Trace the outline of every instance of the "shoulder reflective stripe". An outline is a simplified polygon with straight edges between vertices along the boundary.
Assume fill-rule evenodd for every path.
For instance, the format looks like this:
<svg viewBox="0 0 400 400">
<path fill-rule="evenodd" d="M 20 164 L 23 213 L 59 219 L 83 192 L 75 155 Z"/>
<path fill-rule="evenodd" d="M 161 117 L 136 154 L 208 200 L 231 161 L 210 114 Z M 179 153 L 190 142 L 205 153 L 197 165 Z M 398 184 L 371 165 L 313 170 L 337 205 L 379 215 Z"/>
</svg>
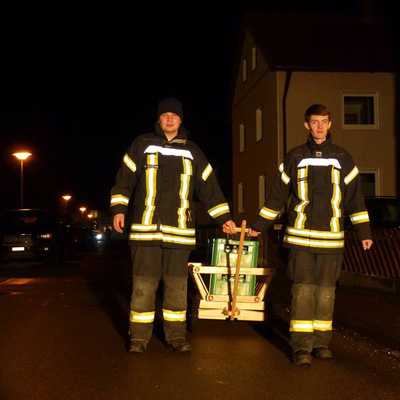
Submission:
<svg viewBox="0 0 400 400">
<path fill-rule="evenodd" d="M 344 246 L 344 240 L 331 240 L 321 241 L 295 237 L 287 235 L 285 235 L 284 238 L 284 242 L 301 246 L 319 248 L 343 248 Z"/>
<path fill-rule="evenodd" d="M 350 215 L 351 222 L 354 224 L 362 223 L 370 221 L 369 216 L 367 211 L 363 211 L 365 212 L 361 212 Z"/>
<path fill-rule="evenodd" d="M 307 180 L 308 176 L 308 167 L 298 169 L 297 173 L 298 177 L 297 190 L 298 188 L 298 198 L 302 201 L 293 208 L 298 213 L 295 222 L 295 229 L 303 229 L 307 218 L 304 212 L 305 208 L 309 203 L 308 194 L 308 184 Z"/>
<path fill-rule="evenodd" d="M 279 167 L 279 171 L 281 172 L 281 178 L 283 182 L 287 185 L 290 181 L 290 179 L 284 171 L 284 165 L 282 162 Z"/>
<path fill-rule="evenodd" d="M 159 153 L 165 156 L 176 156 L 188 158 L 192 160 L 193 160 L 193 158 L 192 154 L 189 150 L 170 148 L 160 147 L 162 146 L 149 145 L 144 152 L 145 153 Z"/>
<path fill-rule="evenodd" d="M 158 154 L 147 154 L 147 165 L 154 166 L 146 169 L 146 189 L 147 193 L 146 195 L 145 204 L 146 208 L 143 214 L 142 223 L 144 225 L 151 225 L 153 216 L 155 210 L 154 203 L 156 195 L 157 170 L 156 166 L 158 166 Z"/>
<path fill-rule="evenodd" d="M 307 166 L 333 166 L 338 169 L 341 169 L 341 165 L 339 161 L 337 159 L 331 158 L 308 158 L 301 160 L 302 161 L 298 164 L 297 168 L 303 168 Z"/>
<path fill-rule="evenodd" d="M 146 225 L 136 224 L 132 224 L 131 226 L 131 230 L 134 231 L 153 231 L 157 230 L 157 225 Z"/>
<path fill-rule="evenodd" d="M 208 164 L 206 168 L 204 170 L 202 174 L 202 177 L 203 181 L 206 181 L 213 170 L 210 164 Z"/>
<path fill-rule="evenodd" d="M 130 322 L 143 323 L 151 323 L 154 321 L 155 317 L 155 312 L 149 312 L 141 313 L 133 311 L 130 311 Z"/>
<path fill-rule="evenodd" d="M 358 175 L 359 171 L 357 167 L 355 166 L 353 169 L 344 179 L 345 184 L 347 185 Z"/>
<path fill-rule="evenodd" d="M 269 220 L 274 220 L 277 216 L 279 213 L 279 211 L 277 211 L 264 207 L 260 210 L 259 215 L 262 217 Z"/>
<path fill-rule="evenodd" d="M 313 322 L 314 328 L 315 330 L 324 331 L 331 331 L 332 329 L 332 321 L 326 321 L 314 320 L 314 324 Z"/>
<path fill-rule="evenodd" d="M 113 195 L 111 198 L 111 206 L 114 206 L 118 204 L 127 205 L 129 204 L 129 198 L 125 196 L 121 195 Z"/>
<path fill-rule="evenodd" d="M 333 188 L 333 192 L 331 202 L 332 210 L 333 214 L 330 223 L 332 233 L 333 232 L 340 232 L 340 227 L 339 218 L 341 217 L 341 213 L 340 204 L 342 199 L 340 185 L 340 171 L 332 166 L 331 179 Z"/>
<path fill-rule="evenodd" d="M 163 316 L 164 320 L 175 322 L 182 322 L 186 321 L 186 310 L 182 311 L 178 311 L 176 312 L 164 309 L 163 310 Z"/>
<path fill-rule="evenodd" d="M 127 167 L 133 172 L 135 172 L 137 168 L 136 169 L 136 165 L 128 155 L 129 154 L 125 154 L 123 160 Z"/>
<path fill-rule="evenodd" d="M 214 218 L 229 212 L 229 207 L 227 203 L 222 203 L 208 210 L 209 215 Z"/>
<path fill-rule="evenodd" d="M 188 236 L 195 236 L 195 229 L 182 229 L 174 227 L 163 225 L 161 225 L 160 229 L 162 230 L 160 231 L 167 233 L 183 235 Z"/>
<path fill-rule="evenodd" d="M 314 330 L 314 321 L 302 320 L 291 320 L 290 323 L 290 331 L 293 332 L 313 332 Z"/>
<path fill-rule="evenodd" d="M 340 239 L 344 238 L 344 233 L 343 231 L 335 233 L 327 231 L 321 231 L 302 229 L 298 229 L 290 227 L 286 227 L 286 232 L 291 234 L 294 235 L 307 237 L 323 239 Z"/>
</svg>

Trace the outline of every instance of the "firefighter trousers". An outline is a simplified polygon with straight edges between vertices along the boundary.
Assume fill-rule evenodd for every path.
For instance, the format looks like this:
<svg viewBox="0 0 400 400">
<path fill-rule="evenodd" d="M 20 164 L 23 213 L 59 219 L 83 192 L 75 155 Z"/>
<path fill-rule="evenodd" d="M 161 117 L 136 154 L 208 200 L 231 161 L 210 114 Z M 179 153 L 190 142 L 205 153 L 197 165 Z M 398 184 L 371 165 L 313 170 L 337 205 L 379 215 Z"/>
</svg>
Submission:
<svg viewBox="0 0 400 400">
<path fill-rule="evenodd" d="M 288 276 L 293 281 L 292 290 L 292 296 L 290 330 L 290 341 L 293 352 L 304 350 L 310 352 L 316 348 L 323 347 L 328 348 L 332 335 L 332 323 L 334 306 L 336 283 L 340 275 L 342 260 L 342 254 L 327 254 L 323 253 L 317 254 L 296 250 L 292 250 L 290 256 L 288 266 Z"/>
<path fill-rule="evenodd" d="M 155 316 L 156 293 L 161 280 L 163 283 L 163 325 L 166 342 L 185 338 L 186 330 L 187 288 L 187 266 L 190 250 L 163 248 L 159 246 L 145 247 L 132 245 L 131 250 L 133 267 L 132 271 L 133 284 L 130 308 L 130 332 L 131 340 L 140 340 L 148 342 L 152 334 Z"/>
</svg>

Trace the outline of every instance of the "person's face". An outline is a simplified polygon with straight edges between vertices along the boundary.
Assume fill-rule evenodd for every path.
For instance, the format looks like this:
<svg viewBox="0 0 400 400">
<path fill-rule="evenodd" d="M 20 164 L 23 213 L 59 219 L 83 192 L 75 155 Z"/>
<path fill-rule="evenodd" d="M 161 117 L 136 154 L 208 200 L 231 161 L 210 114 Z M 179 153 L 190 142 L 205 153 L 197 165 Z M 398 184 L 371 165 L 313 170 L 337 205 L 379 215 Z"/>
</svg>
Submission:
<svg viewBox="0 0 400 400">
<path fill-rule="evenodd" d="M 181 124 L 181 118 L 176 114 L 171 112 L 167 112 L 162 114 L 161 114 L 158 121 L 161 128 L 166 135 L 177 134 L 178 131 Z"/>
<path fill-rule="evenodd" d="M 328 131 L 331 126 L 331 122 L 328 116 L 311 115 L 310 121 L 303 124 L 310 132 L 314 139 L 317 143 L 321 143 L 325 141 Z"/>
</svg>

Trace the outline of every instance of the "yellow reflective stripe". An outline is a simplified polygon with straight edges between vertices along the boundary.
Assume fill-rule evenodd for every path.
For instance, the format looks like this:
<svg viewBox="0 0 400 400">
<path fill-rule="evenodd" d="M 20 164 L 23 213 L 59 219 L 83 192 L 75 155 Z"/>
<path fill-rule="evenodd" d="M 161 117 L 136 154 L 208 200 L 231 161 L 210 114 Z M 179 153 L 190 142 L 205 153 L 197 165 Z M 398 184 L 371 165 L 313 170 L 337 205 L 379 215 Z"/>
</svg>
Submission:
<svg viewBox="0 0 400 400">
<path fill-rule="evenodd" d="M 126 166 L 133 172 L 135 172 L 137 168 L 135 163 L 133 161 L 128 155 L 129 154 L 125 154 L 123 160 Z"/>
<path fill-rule="evenodd" d="M 341 211 L 339 207 L 342 198 L 341 194 L 340 185 L 340 171 L 332 167 L 331 179 L 333 187 L 333 192 L 332 196 L 331 203 L 333 213 L 330 223 L 332 233 L 333 232 L 340 232 L 340 227 L 339 219 L 341 216 Z"/>
<path fill-rule="evenodd" d="M 188 238 L 175 236 L 163 234 L 163 241 L 166 242 L 178 244 L 193 245 L 197 244 L 196 243 L 196 239 L 194 238 Z"/>
<path fill-rule="evenodd" d="M 148 167 L 146 170 L 146 188 L 147 192 L 145 202 L 146 207 L 143 214 L 142 223 L 144 225 L 149 225 L 151 224 L 155 208 L 154 203 L 156 195 L 156 188 L 157 170 L 156 166 L 158 166 L 158 153 L 154 154 L 147 154 L 147 163 Z"/>
<path fill-rule="evenodd" d="M 308 185 L 307 181 L 308 171 L 308 166 L 305 167 L 298 170 L 298 196 L 301 201 L 299 204 L 295 206 L 294 210 L 298 213 L 295 222 L 295 229 L 303 229 L 307 218 L 304 212 L 305 207 L 309 204 L 308 195 Z"/>
<path fill-rule="evenodd" d="M 189 208 L 189 204 L 188 197 L 189 193 L 190 181 L 192 173 L 192 164 L 190 160 L 182 158 L 183 166 L 183 174 L 181 174 L 181 185 L 180 189 L 179 194 L 181 201 L 181 207 L 177 210 L 178 216 L 178 224 L 180 228 L 185 229 L 186 227 L 186 209 Z"/>
<path fill-rule="evenodd" d="M 127 205 L 129 204 L 129 198 L 125 196 L 121 195 L 113 195 L 111 198 L 111 206 L 114 206 L 118 204 Z"/>
<path fill-rule="evenodd" d="M 293 332 L 313 332 L 314 330 L 314 321 L 300 320 L 291 320 L 290 323 L 290 331 Z"/>
<path fill-rule="evenodd" d="M 260 210 L 259 215 L 262 217 L 269 220 L 274 220 L 277 216 L 279 213 L 279 211 L 277 211 L 270 209 L 266 207 L 264 207 Z"/>
<path fill-rule="evenodd" d="M 147 312 L 141 313 L 133 311 L 130 311 L 130 322 L 143 323 L 151 323 L 154 321 L 155 317 L 155 312 Z"/>
<path fill-rule="evenodd" d="M 279 167 L 279 171 L 281 172 L 281 178 L 283 182 L 287 185 L 290 181 L 290 179 L 284 171 L 284 165 L 282 162 Z"/>
<path fill-rule="evenodd" d="M 170 243 L 189 245 L 196 245 L 196 238 L 186 237 L 182 237 L 164 234 L 161 232 L 157 232 L 155 233 L 130 233 L 129 238 L 136 241 L 148 241 L 157 240 Z"/>
<path fill-rule="evenodd" d="M 353 169 L 344 179 L 345 184 L 347 185 L 358 175 L 359 171 L 357 167 L 355 166 Z"/>
<path fill-rule="evenodd" d="M 353 225 L 370 221 L 369 216 L 367 211 L 363 211 L 365 212 L 361 212 L 350 215 L 350 218 Z"/>
<path fill-rule="evenodd" d="M 222 203 L 208 210 L 209 215 L 214 218 L 229 212 L 229 208 L 228 203 Z"/>
<path fill-rule="evenodd" d="M 314 328 L 315 330 L 324 331 L 328 331 L 332 330 L 332 321 L 327 321 L 315 320 L 314 323 Z"/>
<path fill-rule="evenodd" d="M 131 230 L 134 231 L 153 231 L 157 230 L 157 225 L 146 225 L 136 224 L 132 224 L 131 226 Z"/>
<path fill-rule="evenodd" d="M 195 236 L 195 229 L 182 229 L 174 227 L 163 225 L 162 224 L 160 228 L 162 232 L 164 232 L 174 234 L 189 236 Z"/>
<path fill-rule="evenodd" d="M 340 239 L 344 238 L 344 233 L 343 231 L 335 233 L 327 231 L 308 230 L 306 229 L 296 229 L 291 227 L 287 227 L 286 232 L 294 235 L 301 236 L 302 236 L 320 239 Z"/>
<path fill-rule="evenodd" d="M 211 173 L 213 169 L 212 168 L 210 164 L 208 164 L 206 168 L 204 170 L 202 174 L 202 177 L 203 181 L 206 181 Z"/>
<path fill-rule="evenodd" d="M 182 322 L 186 321 L 186 310 L 182 311 L 178 311 L 176 312 L 164 309 L 163 310 L 163 316 L 164 320 L 168 321 L 177 322 Z"/>
<path fill-rule="evenodd" d="M 323 241 L 314 240 L 302 238 L 297 238 L 292 236 L 286 235 L 284 237 L 284 242 L 297 245 L 309 247 L 324 248 L 343 248 L 344 246 L 344 240 L 335 241 L 331 240 Z"/>
</svg>

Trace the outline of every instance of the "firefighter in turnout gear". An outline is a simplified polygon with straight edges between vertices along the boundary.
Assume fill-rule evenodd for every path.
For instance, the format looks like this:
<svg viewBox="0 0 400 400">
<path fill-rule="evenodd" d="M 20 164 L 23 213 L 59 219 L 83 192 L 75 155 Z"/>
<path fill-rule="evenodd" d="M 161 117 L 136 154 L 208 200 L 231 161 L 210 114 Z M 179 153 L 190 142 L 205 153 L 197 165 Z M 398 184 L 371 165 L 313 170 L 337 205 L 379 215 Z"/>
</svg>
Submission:
<svg viewBox="0 0 400 400">
<path fill-rule="evenodd" d="M 130 310 L 130 353 L 143 353 L 151 337 L 155 315 L 155 304 L 156 292 L 161 279 L 163 283 L 163 313 L 165 340 L 177 352 L 191 351 L 191 345 L 185 340 L 186 326 L 187 292 L 187 265 L 190 251 L 195 248 L 195 215 L 193 200 L 194 193 L 219 225 L 223 227 L 224 232 L 233 234 L 235 225 L 231 218 L 230 210 L 218 183 L 214 171 L 199 147 L 188 139 L 188 133 L 182 124 L 183 115 L 181 102 L 174 98 L 165 98 L 158 105 L 155 132 L 138 136 L 132 143 L 124 156 L 111 193 L 111 206 L 114 228 L 119 233 L 123 232 L 128 206 L 131 201 L 133 209 L 133 218 L 129 237 L 133 267 L 133 286 Z"/>
<path fill-rule="evenodd" d="M 271 225 L 289 198 L 287 224 L 283 241 L 284 246 L 291 249 L 288 264 L 288 276 L 293 281 L 290 330 L 293 355 L 293 362 L 298 365 L 311 365 L 311 354 L 320 359 L 332 359 L 332 353 L 328 347 L 332 334 L 332 321 L 336 282 L 340 276 L 344 243 L 344 215 L 347 214 L 350 218 L 364 249 L 368 250 L 372 244 L 368 213 L 365 207 L 360 187 L 359 172 L 350 155 L 342 148 L 333 144 L 330 132 L 331 122 L 330 113 L 324 105 L 314 104 L 306 110 L 304 124 L 309 133 L 307 143 L 291 150 L 286 156 L 275 179 L 271 192 L 258 216 L 251 226 L 249 236 L 256 236 Z"/>
</svg>

